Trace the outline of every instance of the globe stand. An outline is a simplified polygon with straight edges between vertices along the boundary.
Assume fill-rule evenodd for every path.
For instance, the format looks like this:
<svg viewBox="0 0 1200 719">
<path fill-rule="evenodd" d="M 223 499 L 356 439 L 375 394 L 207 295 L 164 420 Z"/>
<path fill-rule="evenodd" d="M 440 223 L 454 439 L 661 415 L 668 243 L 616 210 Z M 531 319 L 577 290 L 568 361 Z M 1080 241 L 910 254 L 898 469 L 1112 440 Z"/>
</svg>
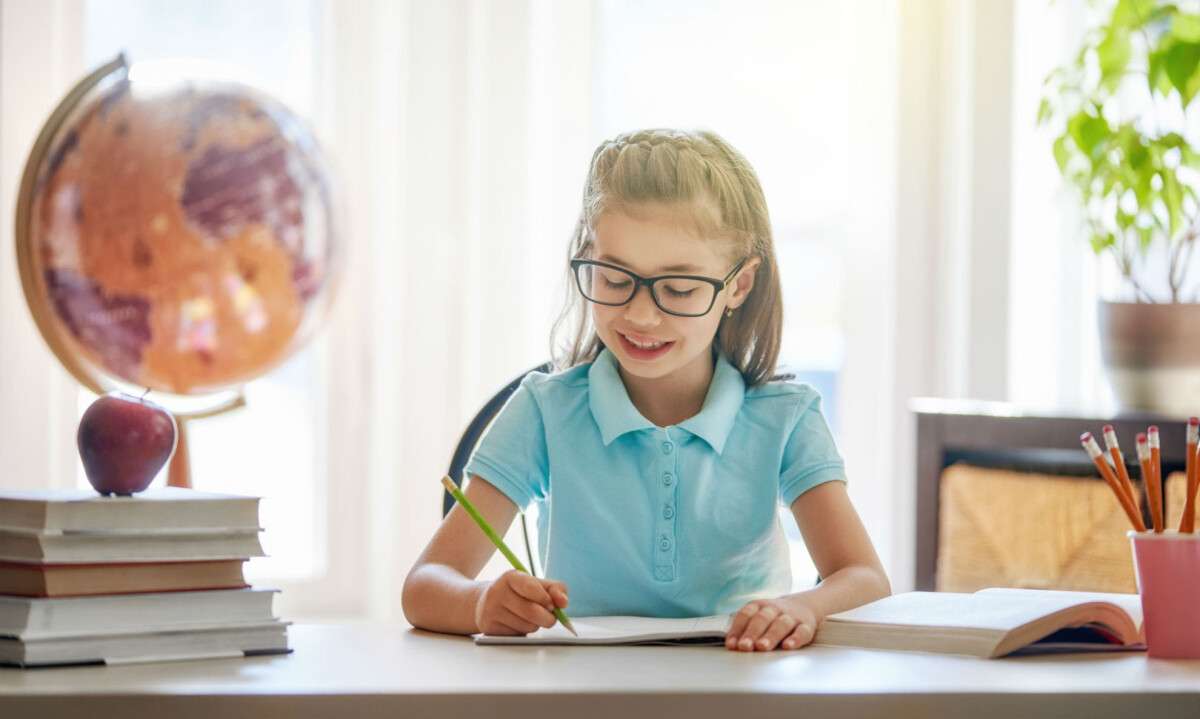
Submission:
<svg viewBox="0 0 1200 719">
<path fill-rule="evenodd" d="M 190 461 L 188 449 L 187 430 L 187 420 L 176 417 L 177 437 L 176 447 L 169 463 L 167 485 L 173 487 L 185 488 L 189 489 L 192 487 L 190 471 Z"/>
</svg>

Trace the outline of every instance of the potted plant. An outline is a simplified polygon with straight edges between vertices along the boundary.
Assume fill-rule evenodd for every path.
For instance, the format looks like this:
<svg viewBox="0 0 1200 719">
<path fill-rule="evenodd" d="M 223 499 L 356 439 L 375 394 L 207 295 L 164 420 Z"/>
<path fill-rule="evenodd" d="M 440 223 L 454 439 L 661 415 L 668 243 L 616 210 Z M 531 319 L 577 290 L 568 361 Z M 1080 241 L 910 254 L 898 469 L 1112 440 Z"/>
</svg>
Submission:
<svg viewBox="0 0 1200 719">
<path fill-rule="evenodd" d="M 1061 174 L 1075 192 L 1093 251 L 1119 271 L 1119 287 L 1098 303 L 1100 338 L 1106 371 L 1121 407 L 1193 415 L 1200 407 L 1200 298 L 1190 272 L 1200 229 L 1200 154 L 1191 143 L 1199 137 L 1189 112 L 1200 89 L 1200 14 L 1160 0 L 1118 0 L 1087 33 L 1074 60 L 1052 71 L 1046 79 L 1037 121 L 1054 131 L 1053 152 Z"/>
</svg>

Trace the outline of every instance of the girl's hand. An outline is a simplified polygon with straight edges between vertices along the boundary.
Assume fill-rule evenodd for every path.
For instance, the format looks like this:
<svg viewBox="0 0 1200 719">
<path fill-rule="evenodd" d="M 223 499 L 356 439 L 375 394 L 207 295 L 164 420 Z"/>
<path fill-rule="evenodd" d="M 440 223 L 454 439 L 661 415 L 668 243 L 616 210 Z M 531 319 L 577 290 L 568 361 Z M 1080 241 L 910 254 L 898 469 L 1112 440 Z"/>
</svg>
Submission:
<svg viewBox="0 0 1200 719">
<path fill-rule="evenodd" d="M 556 620 L 552 613 L 553 607 L 566 608 L 568 601 L 566 584 L 556 581 L 540 579 L 514 569 L 506 572 L 486 587 L 477 600 L 475 611 L 475 622 L 480 632 L 495 635 L 524 635 L 543 627 L 549 628 L 555 624 Z"/>
<path fill-rule="evenodd" d="M 781 598 L 748 602 L 735 615 L 725 639 L 725 648 L 736 651 L 770 651 L 781 644 L 783 649 L 797 649 L 807 645 L 814 639 L 819 620 L 814 611 L 799 597 L 790 596 Z"/>
</svg>

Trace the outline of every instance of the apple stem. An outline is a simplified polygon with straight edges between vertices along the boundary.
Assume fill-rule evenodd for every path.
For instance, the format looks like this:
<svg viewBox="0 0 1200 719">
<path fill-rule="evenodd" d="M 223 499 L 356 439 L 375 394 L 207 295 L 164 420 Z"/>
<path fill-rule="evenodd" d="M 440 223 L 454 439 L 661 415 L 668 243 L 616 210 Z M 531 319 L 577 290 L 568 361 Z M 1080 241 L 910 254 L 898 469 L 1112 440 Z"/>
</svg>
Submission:
<svg viewBox="0 0 1200 719">
<path fill-rule="evenodd" d="M 144 400 L 144 398 L 148 395 L 151 390 L 148 386 L 144 391 L 140 398 Z"/>
</svg>

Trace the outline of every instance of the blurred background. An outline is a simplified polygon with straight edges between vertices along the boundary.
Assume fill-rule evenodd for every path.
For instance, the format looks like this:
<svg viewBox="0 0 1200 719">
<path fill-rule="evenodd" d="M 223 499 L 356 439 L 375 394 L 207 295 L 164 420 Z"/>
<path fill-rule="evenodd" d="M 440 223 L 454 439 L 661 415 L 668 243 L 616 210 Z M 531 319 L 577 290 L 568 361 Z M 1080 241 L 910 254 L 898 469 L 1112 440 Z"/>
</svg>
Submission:
<svg viewBox="0 0 1200 719">
<path fill-rule="evenodd" d="M 1035 123 L 1045 75 L 1074 54 L 1092 5 L 1081 0 L 804 0 L 253 0 L 2 0 L 0 15 L 0 245 L 12 248 L 13 206 L 26 155 L 47 113 L 83 74 L 124 51 L 131 61 L 184 57 L 221 61 L 308 120 L 337 166 L 345 209 L 347 266 L 332 318 L 304 351 L 246 388 L 247 408 L 190 425 L 193 482 L 197 488 L 260 495 L 267 557 L 248 564 L 253 583 L 283 588 L 277 609 L 287 618 L 350 617 L 400 618 L 400 583 L 440 519 L 440 479 L 463 427 L 503 383 L 548 357 L 548 333 L 564 292 L 566 250 L 591 152 L 600 141 L 624 130 L 655 126 L 714 129 L 745 154 L 762 179 L 773 222 L 786 299 L 783 361 L 818 388 L 848 467 L 850 492 L 898 591 L 912 588 L 914 523 L 912 397 L 932 395 L 1048 406 L 1111 402 L 1096 347 L 1095 310 L 1100 274 L 1061 185 L 1047 131 Z M 77 418 L 93 398 L 59 366 L 30 318 L 10 248 L 0 252 L 0 487 L 87 487 L 74 445 Z M 789 518 L 797 586 L 811 585 L 815 572 Z"/>
</svg>

